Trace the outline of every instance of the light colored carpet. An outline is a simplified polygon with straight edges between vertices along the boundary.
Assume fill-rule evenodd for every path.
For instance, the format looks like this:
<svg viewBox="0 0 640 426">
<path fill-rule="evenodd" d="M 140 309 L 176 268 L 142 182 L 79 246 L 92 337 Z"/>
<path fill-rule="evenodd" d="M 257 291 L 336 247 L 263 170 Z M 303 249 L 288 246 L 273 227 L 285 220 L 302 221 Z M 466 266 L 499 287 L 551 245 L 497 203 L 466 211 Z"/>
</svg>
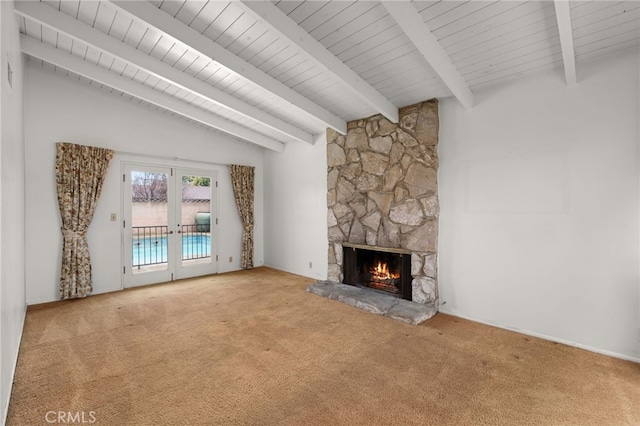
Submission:
<svg viewBox="0 0 640 426">
<path fill-rule="evenodd" d="M 49 425 L 45 417 L 49 411 L 85 412 L 85 420 L 95 419 L 95 425 L 546 425 L 640 425 L 640 365 L 440 314 L 416 327 L 304 292 L 310 279 L 266 268 L 252 270 L 218 275 L 31 307 L 28 311 L 8 416 L 7 425 Z"/>
</svg>

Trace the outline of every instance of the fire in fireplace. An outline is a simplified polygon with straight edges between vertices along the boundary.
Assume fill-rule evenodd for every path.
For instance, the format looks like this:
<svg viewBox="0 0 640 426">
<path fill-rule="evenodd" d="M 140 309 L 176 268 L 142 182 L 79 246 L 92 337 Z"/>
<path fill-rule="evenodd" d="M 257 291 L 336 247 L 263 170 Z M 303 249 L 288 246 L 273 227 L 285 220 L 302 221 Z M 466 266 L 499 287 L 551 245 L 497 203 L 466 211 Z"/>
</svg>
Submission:
<svg viewBox="0 0 640 426">
<path fill-rule="evenodd" d="M 357 286 L 368 287 L 388 293 L 411 301 L 411 253 L 404 250 L 343 243 L 343 267 L 344 283 Z"/>
<path fill-rule="evenodd" d="M 389 263 L 379 260 L 369 267 L 364 266 L 365 274 L 365 285 L 374 288 L 390 292 L 396 294 L 400 292 L 398 287 L 400 280 L 400 274 L 398 270 L 390 271 L 388 264 Z"/>
</svg>

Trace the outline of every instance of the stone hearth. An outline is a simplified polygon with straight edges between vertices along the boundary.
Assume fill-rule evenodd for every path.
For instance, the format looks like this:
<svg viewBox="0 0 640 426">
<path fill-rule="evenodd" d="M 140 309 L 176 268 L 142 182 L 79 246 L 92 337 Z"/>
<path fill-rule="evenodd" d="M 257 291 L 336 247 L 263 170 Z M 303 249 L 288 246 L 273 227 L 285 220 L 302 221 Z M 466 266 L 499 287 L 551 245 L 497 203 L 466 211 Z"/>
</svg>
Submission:
<svg viewBox="0 0 640 426">
<path fill-rule="evenodd" d="M 438 102 L 434 99 L 400 109 L 399 123 L 395 124 L 380 115 L 348 123 L 348 135 L 341 135 L 330 128 L 327 132 L 328 188 L 328 281 L 338 283 L 343 283 L 343 242 L 364 245 L 403 249 L 411 252 L 412 302 L 438 307 L 437 272 L 437 242 L 439 207 L 437 188 L 438 159 L 437 155 L 438 133 Z"/>
<path fill-rule="evenodd" d="M 436 307 L 432 304 L 418 304 L 370 289 L 357 287 L 350 285 L 326 281 L 319 281 L 308 286 L 306 291 L 311 293 L 350 305 L 371 313 L 384 316 L 411 324 L 416 325 L 434 316 L 437 311 Z"/>
</svg>

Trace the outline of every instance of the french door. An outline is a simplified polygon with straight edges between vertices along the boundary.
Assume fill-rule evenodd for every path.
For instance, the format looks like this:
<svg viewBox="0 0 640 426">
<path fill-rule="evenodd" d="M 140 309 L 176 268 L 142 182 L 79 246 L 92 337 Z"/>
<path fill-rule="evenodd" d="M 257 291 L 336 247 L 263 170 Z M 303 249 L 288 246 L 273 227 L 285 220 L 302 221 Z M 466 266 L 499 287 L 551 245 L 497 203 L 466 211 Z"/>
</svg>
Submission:
<svg viewBox="0 0 640 426">
<path fill-rule="evenodd" d="M 124 287 L 132 287 L 215 273 L 217 268 L 216 172 L 203 170 L 160 167 L 126 163 L 123 169 L 123 197 Z"/>
</svg>

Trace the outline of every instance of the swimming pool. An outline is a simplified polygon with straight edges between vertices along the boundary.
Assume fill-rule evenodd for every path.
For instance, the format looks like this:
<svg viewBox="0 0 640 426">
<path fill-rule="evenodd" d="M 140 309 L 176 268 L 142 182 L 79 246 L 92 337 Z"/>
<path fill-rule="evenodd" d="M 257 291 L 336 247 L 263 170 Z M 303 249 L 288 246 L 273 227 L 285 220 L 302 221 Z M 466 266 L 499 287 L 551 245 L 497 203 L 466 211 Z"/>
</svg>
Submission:
<svg viewBox="0 0 640 426">
<path fill-rule="evenodd" d="M 134 267 L 157 264 L 166 263 L 168 258 L 167 237 L 163 236 L 156 238 L 134 238 L 132 245 L 132 258 Z M 211 257 L 211 239 L 209 235 L 190 235 L 186 236 L 182 235 L 182 260 L 188 260 L 206 258 Z"/>
</svg>

